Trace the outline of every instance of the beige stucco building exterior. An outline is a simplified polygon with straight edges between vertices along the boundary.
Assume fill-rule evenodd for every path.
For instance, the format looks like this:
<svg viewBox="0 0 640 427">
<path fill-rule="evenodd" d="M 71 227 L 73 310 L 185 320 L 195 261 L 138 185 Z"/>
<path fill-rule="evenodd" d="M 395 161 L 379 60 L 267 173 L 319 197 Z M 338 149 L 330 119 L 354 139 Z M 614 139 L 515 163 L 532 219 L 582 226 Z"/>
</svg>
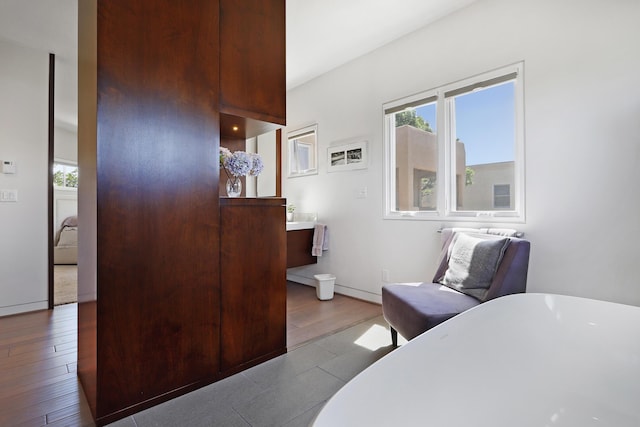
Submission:
<svg viewBox="0 0 640 427">
<path fill-rule="evenodd" d="M 437 188 L 435 184 L 438 160 L 437 138 L 436 134 L 413 127 L 409 125 L 405 125 L 396 128 L 396 209 L 400 211 L 435 210 L 437 205 Z M 459 191 L 464 185 L 465 161 L 466 157 L 463 143 L 457 142 L 457 148 L 456 171 L 462 171 L 462 175 L 457 177 L 457 183 Z M 421 192 L 421 182 L 423 180 L 431 180 L 429 187 L 434 187 Z"/>
<path fill-rule="evenodd" d="M 501 162 L 473 165 L 468 166 L 474 171 L 473 184 L 463 187 L 463 205 L 458 208 L 464 210 L 484 211 L 497 210 L 514 210 L 514 194 L 513 196 L 515 171 L 513 161 Z"/>
<path fill-rule="evenodd" d="M 434 133 L 422 130 L 409 125 L 404 125 L 396 128 L 396 210 L 401 211 L 433 210 L 437 209 L 437 192 L 436 179 L 438 159 L 437 137 Z M 488 211 L 495 210 L 514 210 L 513 190 L 514 186 L 514 162 L 500 162 L 467 166 L 474 171 L 472 184 L 466 186 L 466 154 L 464 142 L 456 141 L 456 183 L 457 195 L 456 206 L 458 210 Z"/>
</svg>

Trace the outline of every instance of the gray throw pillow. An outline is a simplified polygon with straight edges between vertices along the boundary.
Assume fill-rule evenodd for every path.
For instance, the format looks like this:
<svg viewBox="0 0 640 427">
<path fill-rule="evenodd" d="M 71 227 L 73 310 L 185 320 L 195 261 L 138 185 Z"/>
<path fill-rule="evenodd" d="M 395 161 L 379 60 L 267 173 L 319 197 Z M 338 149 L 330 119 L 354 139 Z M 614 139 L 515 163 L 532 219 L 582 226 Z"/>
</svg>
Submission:
<svg viewBox="0 0 640 427">
<path fill-rule="evenodd" d="M 478 237 L 463 233 L 456 233 L 449 247 L 448 254 L 448 267 L 441 281 L 442 284 L 485 302 L 487 293 L 499 264 L 509 243 L 509 238 L 498 238 Z"/>
</svg>

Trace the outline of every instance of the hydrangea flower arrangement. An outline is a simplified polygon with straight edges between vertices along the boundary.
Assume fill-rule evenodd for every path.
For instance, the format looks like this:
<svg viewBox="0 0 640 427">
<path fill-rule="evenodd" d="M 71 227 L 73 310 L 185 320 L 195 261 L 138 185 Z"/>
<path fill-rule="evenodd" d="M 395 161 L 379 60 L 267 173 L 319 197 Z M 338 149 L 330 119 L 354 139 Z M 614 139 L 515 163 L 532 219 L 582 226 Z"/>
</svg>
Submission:
<svg viewBox="0 0 640 427">
<path fill-rule="evenodd" d="M 229 179 L 235 182 L 239 177 L 248 175 L 257 176 L 261 173 L 264 168 L 264 164 L 262 159 L 258 154 L 241 151 L 232 152 L 228 149 L 224 147 L 220 147 L 219 156 L 220 165 L 225 171 Z"/>
</svg>

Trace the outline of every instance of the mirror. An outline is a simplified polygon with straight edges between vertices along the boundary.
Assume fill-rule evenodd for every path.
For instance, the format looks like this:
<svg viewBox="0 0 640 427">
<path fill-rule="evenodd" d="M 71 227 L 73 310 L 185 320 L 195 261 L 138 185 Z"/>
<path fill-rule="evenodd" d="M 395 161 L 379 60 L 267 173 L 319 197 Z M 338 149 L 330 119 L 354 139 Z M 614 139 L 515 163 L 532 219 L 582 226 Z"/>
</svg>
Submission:
<svg viewBox="0 0 640 427">
<path fill-rule="evenodd" d="M 261 174 L 256 177 L 247 176 L 246 180 L 247 186 L 247 197 L 280 197 L 281 193 L 281 188 L 280 184 L 281 176 L 281 165 L 280 161 L 281 153 L 281 130 L 278 129 L 246 140 L 246 151 L 259 154 L 263 160 L 264 168 Z"/>
<path fill-rule="evenodd" d="M 288 141 L 289 177 L 303 176 L 308 175 L 317 174 L 317 124 L 288 133 Z"/>
</svg>

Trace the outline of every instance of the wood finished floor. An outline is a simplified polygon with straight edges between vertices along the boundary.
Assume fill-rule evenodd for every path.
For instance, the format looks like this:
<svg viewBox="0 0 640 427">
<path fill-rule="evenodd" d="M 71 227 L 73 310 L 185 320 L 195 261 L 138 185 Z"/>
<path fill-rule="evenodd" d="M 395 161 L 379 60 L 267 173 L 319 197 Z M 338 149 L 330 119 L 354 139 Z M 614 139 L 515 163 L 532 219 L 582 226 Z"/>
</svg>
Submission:
<svg viewBox="0 0 640 427">
<path fill-rule="evenodd" d="M 335 294 L 333 299 L 328 301 L 317 300 L 315 288 L 290 282 L 287 283 L 287 346 L 290 351 L 303 343 L 316 338 L 345 329 L 353 325 L 373 318 L 382 314 L 381 305 L 365 302 L 338 294 Z"/>
<path fill-rule="evenodd" d="M 0 426 L 94 426 L 90 412 L 76 374 L 77 368 L 77 304 L 66 304 L 49 311 L 40 311 L 0 318 Z M 287 282 L 287 343 L 290 350 L 310 340 L 336 332 L 380 315 L 381 306 L 336 294 L 332 301 L 318 301 L 313 287 Z"/>
</svg>

